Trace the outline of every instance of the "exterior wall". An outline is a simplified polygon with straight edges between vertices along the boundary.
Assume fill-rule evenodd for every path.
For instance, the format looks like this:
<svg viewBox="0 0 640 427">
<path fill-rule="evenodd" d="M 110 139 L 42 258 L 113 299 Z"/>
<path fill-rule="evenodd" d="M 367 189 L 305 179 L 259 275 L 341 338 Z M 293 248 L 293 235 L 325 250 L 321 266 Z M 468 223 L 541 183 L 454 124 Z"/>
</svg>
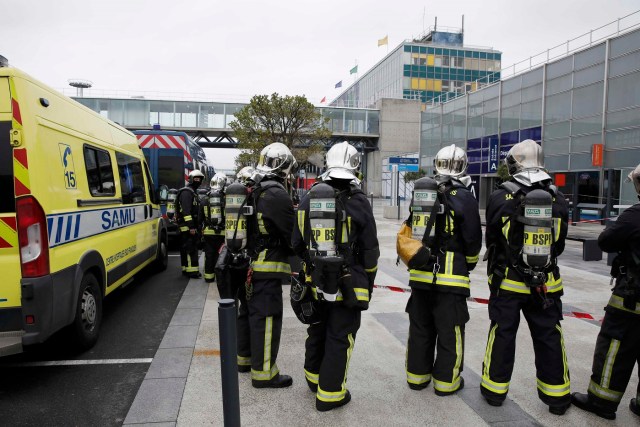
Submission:
<svg viewBox="0 0 640 427">
<path fill-rule="evenodd" d="M 513 144 L 524 139 L 531 139 L 541 142 L 545 152 L 545 167 L 559 179 L 561 189 L 575 196 L 574 203 L 605 203 L 605 188 L 613 188 L 613 203 L 632 204 L 622 182 L 629 170 L 640 163 L 640 29 L 606 40 L 558 60 L 447 102 L 426 109 L 421 118 L 421 164 L 429 169 L 434 155 L 440 147 L 453 143 L 467 148 L 469 157 L 469 175 L 476 175 L 480 182 L 491 186 L 495 172 L 490 170 L 489 147 L 498 143 L 501 160 Z M 603 165 L 594 165 L 592 158 L 594 144 L 604 144 Z M 605 172 L 609 168 L 610 182 L 605 182 Z"/>
<path fill-rule="evenodd" d="M 420 121 L 421 103 L 417 101 L 397 99 L 381 99 L 375 105 L 380 111 L 380 137 L 378 143 L 378 150 L 367 154 L 367 191 L 374 194 L 374 197 L 380 197 L 382 190 L 382 159 L 390 156 L 401 155 L 411 152 L 417 152 L 420 144 Z"/>
</svg>

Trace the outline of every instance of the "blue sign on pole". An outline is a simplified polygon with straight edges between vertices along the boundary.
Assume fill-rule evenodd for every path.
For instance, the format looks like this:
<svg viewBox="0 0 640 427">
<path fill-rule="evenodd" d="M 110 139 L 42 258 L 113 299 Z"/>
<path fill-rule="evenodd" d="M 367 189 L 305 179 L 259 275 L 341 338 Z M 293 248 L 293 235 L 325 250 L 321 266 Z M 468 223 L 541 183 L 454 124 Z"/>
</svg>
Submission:
<svg viewBox="0 0 640 427">
<path fill-rule="evenodd" d="M 490 138 L 489 143 L 488 169 L 489 173 L 493 173 L 497 172 L 498 164 L 500 157 L 499 146 L 499 142 L 498 138 Z"/>
<path fill-rule="evenodd" d="M 418 172 L 419 170 L 419 165 L 415 164 L 397 164 L 397 171 L 400 172 Z M 390 165 L 388 165 L 390 173 L 391 172 L 393 172 L 393 166 L 391 163 Z"/>
<path fill-rule="evenodd" d="M 419 163 L 419 159 L 417 158 L 394 157 L 393 157 L 389 157 L 389 164 L 397 164 L 401 165 L 403 164 L 414 165 L 418 165 Z"/>
</svg>

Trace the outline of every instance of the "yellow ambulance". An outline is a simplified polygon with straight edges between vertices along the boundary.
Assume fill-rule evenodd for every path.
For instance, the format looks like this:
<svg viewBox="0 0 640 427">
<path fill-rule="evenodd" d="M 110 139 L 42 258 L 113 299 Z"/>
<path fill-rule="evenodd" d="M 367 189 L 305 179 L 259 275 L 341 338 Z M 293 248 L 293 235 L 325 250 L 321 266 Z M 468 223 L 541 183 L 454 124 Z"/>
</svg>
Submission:
<svg viewBox="0 0 640 427">
<path fill-rule="evenodd" d="M 97 340 L 101 323 L 103 298 L 116 289 L 131 282 L 135 274 L 145 267 L 159 271 L 166 269 L 168 260 L 166 227 L 160 214 L 158 201 L 145 159 L 135 136 L 125 129 L 10 66 L 5 58 L 0 55 L 0 356 L 22 351 L 22 346 L 43 342 L 56 331 L 66 328 L 78 350 L 90 348 Z"/>
</svg>

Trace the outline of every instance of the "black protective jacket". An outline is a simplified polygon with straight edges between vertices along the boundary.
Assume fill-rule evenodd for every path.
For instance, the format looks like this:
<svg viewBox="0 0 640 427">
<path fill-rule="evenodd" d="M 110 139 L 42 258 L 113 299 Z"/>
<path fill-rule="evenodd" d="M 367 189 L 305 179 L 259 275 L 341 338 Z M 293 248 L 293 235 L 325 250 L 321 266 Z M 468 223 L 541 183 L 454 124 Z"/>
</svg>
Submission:
<svg viewBox="0 0 640 427">
<path fill-rule="evenodd" d="M 180 231 L 187 231 L 190 229 L 198 229 L 200 225 L 200 221 L 199 217 L 200 211 L 200 203 L 199 198 L 192 186 L 189 185 L 180 189 L 177 196 L 177 204 L 176 208 L 178 216 L 178 226 L 180 227 Z"/>
<path fill-rule="evenodd" d="M 511 179 L 511 182 L 519 186 L 520 190 L 515 194 L 502 187 L 496 190 L 491 194 L 486 211 L 486 244 L 488 252 L 488 262 L 487 271 L 492 292 L 524 294 L 531 294 L 531 290 L 513 264 L 518 258 L 523 245 L 524 231 L 524 226 L 516 221 L 518 207 L 522 202 L 521 198 L 534 189 L 547 189 L 552 191 L 552 216 L 553 220 L 552 237 L 552 262 L 547 271 L 546 289 L 549 294 L 560 297 L 563 293 L 562 281 L 556 259 L 564 250 L 568 227 L 568 204 L 563 194 L 549 186 L 551 181 L 546 181 L 527 187 Z M 499 291 L 496 286 L 499 281 Z M 503 274 L 504 278 L 500 281 Z"/>
</svg>

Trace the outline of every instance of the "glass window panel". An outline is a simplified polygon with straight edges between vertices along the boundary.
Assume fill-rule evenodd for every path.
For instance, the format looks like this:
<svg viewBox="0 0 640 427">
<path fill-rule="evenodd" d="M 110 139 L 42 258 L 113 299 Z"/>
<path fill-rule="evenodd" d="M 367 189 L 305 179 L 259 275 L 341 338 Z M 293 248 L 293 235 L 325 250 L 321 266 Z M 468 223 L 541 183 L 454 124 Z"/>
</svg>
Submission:
<svg viewBox="0 0 640 427">
<path fill-rule="evenodd" d="M 497 111 L 493 112 L 484 114 L 483 119 L 483 124 L 485 131 L 485 135 L 497 134 L 499 121 L 498 116 L 498 112 Z"/>
<path fill-rule="evenodd" d="M 610 43 L 610 58 L 615 58 L 623 54 L 637 50 L 640 45 L 640 31 L 634 31 L 616 39 L 612 39 Z"/>
<path fill-rule="evenodd" d="M 568 73 L 572 71 L 573 58 L 574 57 L 570 56 L 564 59 L 548 64 L 547 69 L 547 80 L 550 80 L 560 76 Z"/>
<path fill-rule="evenodd" d="M 235 115 L 238 111 L 244 107 L 244 105 L 236 104 L 226 104 L 225 115 L 225 128 L 229 128 L 229 123 L 235 120 Z"/>
<path fill-rule="evenodd" d="M 545 166 L 548 170 L 556 172 L 557 171 L 568 171 L 568 161 L 569 155 L 562 155 L 560 156 L 555 156 L 553 157 L 545 156 Z"/>
<path fill-rule="evenodd" d="M 609 77 L 614 77 L 632 71 L 640 69 L 640 51 L 632 53 L 610 61 L 609 72 Z"/>
<path fill-rule="evenodd" d="M 521 93 L 522 95 L 522 102 L 526 102 L 542 98 L 542 83 L 539 84 L 522 89 Z"/>
<path fill-rule="evenodd" d="M 591 133 L 596 133 L 600 134 L 602 127 L 602 115 L 599 115 L 591 117 L 578 119 L 573 119 L 571 122 L 571 135 L 579 135 Z"/>
<path fill-rule="evenodd" d="M 507 131 L 517 129 L 519 129 L 520 109 L 520 105 L 516 105 L 515 107 L 507 108 L 502 108 L 501 123 L 501 129 Z"/>
<path fill-rule="evenodd" d="M 547 96 L 551 95 L 571 89 L 572 85 L 572 74 L 568 74 L 563 76 L 547 81 L 546 92 Z"/>
<path fill-rule="evenodd" d="M 635 149 L 633 150 L 606 151 L 604 158 L 604 168 L 635 168 L 640 162 L 640 150 Z M 637 198 L 629 201 L 636 204 Z"/>
<path fill-rule="evenodd" d="M 125 111 L 124 100 L 111 100 L 110 102 L 108 116 L 109 119 L 121 125 L 125 126 L 124 119 L 124 115 Z"/>
<path fill-rule="evenodd" d="M 511 107 L 520 103 L 521 99 L 521 95 L 520 91 L 515 92 L 506 94 L 503 94 L 502 99 L 502 107 L 503 109 Z"/>
<path fill-rule="evenodd" d="M 635 72 L 627 75 L 611 79 L 609 79 L 607 106 L 609 112 L 628 107 L 640 106 L 640 72 Z"/>
<path fill-rule="evenodd" d="M 493 98 L 489 99 L 486 99 L 483 104 L 483 108 L 484 112 L 497 111 L 499 106 L 498 99 L 499 98 Z"/>
<path fill-rule="evenodd" d="M 592 145 L 601 143 L 601 134 L 594 134 L 590 135 L 575 137 L 571 137 L 571 153 L 584 152 L 591 152 Z"/>
<path fill-rule="evenodd" d="M 632 109 L 624 110 L 613 113 L 607 113 L 607 122 L 606 124 L 607 130 L 627 127 L 640 126 L 640 108 L 634 108 Z"/>
<path fill-rule="evenodd" d="M 592 85 L 576 89 L 573 92 L 573 104 L 572 117 L 579 117 L 592 116 L 602 112 L 603 104 L 602 106 L 603 92 L 603 81 Z"/>
<path fill-rule="evenodd" d="M 562 93 L 546 97 L 545 123 L 551 123 L 566 120 L 570 118 L 571 106 L 571 91 Z"/>
<path fill-rule="evenodd" d="M 149 101 L 128 100 L 125 109 L 124 126 L 128 127 L 135 126 L 147 126 L 149 125 L 148 121 L 149 117 L 150 105 Z"/>
<path fill-rule="evenodd" d="M 365 133 L 365 128 L 366 110 L 345 110 L 345 127 L 344 131 L 354 133 Z"/>
<path fill-rule="evenodd" d="M 629 130 L 611 131 L 607 131 L 605 135 L 606 141 L 605 145 L 607 149 L 612 149 L 638 147 L 640 146 L 640 129 L 627 129 Z"/>
<path fill-rule="evenodd" d="M 536 126 L 540 126 L 542 122 L 542 100 L 540 99 L 535 101 L 521 104 L 521 119 L 520 128 L 530 128 Z"/>
<path fill-rule="evenodd" d="M 605 45 L 606 44 L 602 43 L 598 45 L 590 48 L 581 52 L 575 54 L 574 65 L 576 70 L 584 68 L 597 63 L 603 63 L 605 58 Z"/>
<path fill-rule="evenodd" d="M 564 137 L 568 137 L 570 134 L 570 121 L 565 121 L 556 123 L 545 125 L 544 136 L 545 140 Z"/>
<path fill-rule="evenodd" d="M 122 153 L 116 152 L 116 156 L 120 178 L 121 193 L 123 204 L 144 203 L 145 199 L 145 188 L 141 163 L 140 161 L 133 157 Z"/>
<path fill-rule="evenodd" d="M 535 85 L 542 83 L 543 73 L 543 69 L 544 68 L 540 67 L 522 74 L 522 87 L 527 87 Z"/>
<path fill-rule="evenodd" d="M 521 76 L 518 76 L 505 80 L 502 81 L 502 92 L 503 96 L 508 93 L 514 92 L 520 89 L 521 87 Z"/>
<path fill-rule="evenodd" d="M 581 70 L 574 73 L 574 87 L 582 86 L 594 83 L 600 81 L 604 81 L 604 64 L 600 64 L 598 65 Z"/>
<path fill-rule="evenodd" d="M 551 141 L 545 140 L 543 145 L 544 149 L 544 153 L 547 155 L 560 154 L 568 154 L 570 149 L 570 138 L 564 138 Z"/>
<path fill-rule="evenodd" d="M 468 124 L 469 128 L 468 130 L 469 134 L 469 138 L 478 138 L 484 136 L 484 130 L 482 116 L 477 117 L 469 118 Z"/>
<path fill-rule="evenodd" d="M 597 168 L 592 165 L 592 159 L 590 151 L 589 153 L 575 154 L 571 154 L 570 158 L 571 164 L 571 169 L 575 171 L 576 170 L 587 170 Z"/>
</svg>

